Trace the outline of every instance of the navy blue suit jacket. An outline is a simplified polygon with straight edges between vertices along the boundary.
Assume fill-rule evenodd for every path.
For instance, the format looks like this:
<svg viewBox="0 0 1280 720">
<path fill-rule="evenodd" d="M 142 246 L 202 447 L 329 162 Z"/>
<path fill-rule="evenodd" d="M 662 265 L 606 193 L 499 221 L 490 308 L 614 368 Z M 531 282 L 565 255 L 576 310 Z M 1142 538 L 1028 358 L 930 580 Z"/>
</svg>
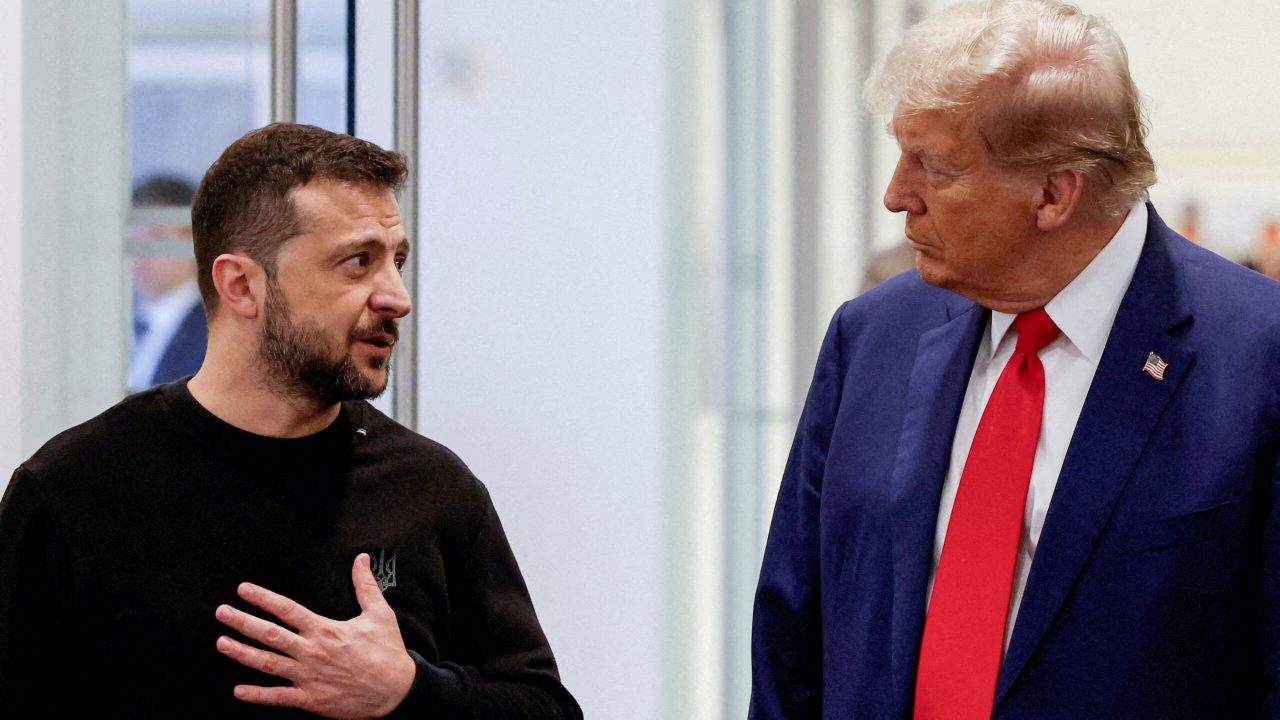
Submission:
<svg viewBox="0 0 1280 720">
<path fill-rule="evenodd" d="M 1014 719 L 1280 717 L 1280 523 L 1276 500 L 1280 435 L 1280 285 L 1195 246 L 1168 229 L 1151 209 L 1146 241 L 1132 282 L 1125 294 L 1066 455 L 1001 672 L 993 717 Z M 914 270 L 841 307 L 826 336 L 776 505 L 755 602 L 751 718 L 784 720 L 910 717 L 939 499 L 960 408 L 988 312 L 964 298 L 924 284 Z M 1140 370 L 1151 351 L 1169 363 L 1161 382 Z"/>
<path fill-rule="evenodd" d="M 197 300 L 188 310 L 167 345 L 150 380 L 151 385 L 163 384 L 192 375 L 199 370 L 205 355 L 207 343 L 207 327 L 203 304 Z"/>
</svg>

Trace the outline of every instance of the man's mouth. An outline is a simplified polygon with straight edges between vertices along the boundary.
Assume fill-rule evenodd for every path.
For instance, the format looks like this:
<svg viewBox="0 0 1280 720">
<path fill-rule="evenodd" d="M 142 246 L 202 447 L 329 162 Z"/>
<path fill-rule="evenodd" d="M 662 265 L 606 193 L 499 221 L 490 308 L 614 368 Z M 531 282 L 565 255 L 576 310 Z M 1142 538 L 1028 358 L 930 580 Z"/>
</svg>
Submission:
<svg viewBox="0 0 1280 720">
<path fill-rule="evenodd" d="M 376 347 L 383 348 L 390 348 L 394 345 L 396 341 L 394 337 L 387 335 L 376 335 L 357 338 L 358 341 L 370 344 Z"/>
<path fill-rule="evenodd" d="M 359 326 L 355 328 L 352 337 L 354 341 L 365 343 L 381 349 L 390 349 L 398 340 L 398 329 L 394 321 L 384 319 L 382 322 L 375 322 L 365 326 Z"/>
<path fill-rule="evenodd" d="M 923 242 L 919 240 L 908 231 L 905 236 L 909 246 L 914 250 L 920 251 L 921 250 L 931 249 L 932 245 L 929 243 Z"/>
</svg>

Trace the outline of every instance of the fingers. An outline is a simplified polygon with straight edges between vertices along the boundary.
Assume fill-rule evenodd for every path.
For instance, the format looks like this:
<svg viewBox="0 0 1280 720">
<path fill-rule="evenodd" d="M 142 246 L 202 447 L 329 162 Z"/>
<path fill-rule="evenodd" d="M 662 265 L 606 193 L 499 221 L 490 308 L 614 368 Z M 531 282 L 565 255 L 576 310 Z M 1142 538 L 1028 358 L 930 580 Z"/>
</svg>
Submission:
<svg viewBox="0 0 1280 720">
<path fill-rule="evenodd" d="M 305 633 L 319 618 L 312 612 L 293 600 L 261 587 L 246 582 L 239 585 L 237 592 L 240 597 L 258 607 L 270 613 L 290 626 Z"/>
<path fill-rule="evenodd" d="M 247 667 L 278 677 L 284 678 L 296 682 L 299 678 L 299 663 L 294 659 L 273 653 L 250 646 L 228 637 L 223 636 L 218 638 L 216 646 L 221 653 Z"/>
<path fill-rule="evenodd" d="M 250 703 L 271 706 L 284 707 L 305 708 L 307 700 L 305 693 L 296 687 L 266 687 L 242 685 L 237 685 L 234 689 L 234 694 L 237 699 Z"/>
<path fill-rule="evenodd" d="M 352 573 L 352 580 L 358 602 L 363 611 L 379 610 L 389 607 L 375 577 L 372 572 L 370 556 L 366 553 L 360 553 L 353 564 Z"/>
<path fill-rule="evenodd" d="M 249 614 L 227 605 L 222 605 L 217 608 L 215 615 L 219 621 L 248 637 L 291 656 L 297 657 L 301 640 L 297 635 L 275 624 Z"/>
</svg>

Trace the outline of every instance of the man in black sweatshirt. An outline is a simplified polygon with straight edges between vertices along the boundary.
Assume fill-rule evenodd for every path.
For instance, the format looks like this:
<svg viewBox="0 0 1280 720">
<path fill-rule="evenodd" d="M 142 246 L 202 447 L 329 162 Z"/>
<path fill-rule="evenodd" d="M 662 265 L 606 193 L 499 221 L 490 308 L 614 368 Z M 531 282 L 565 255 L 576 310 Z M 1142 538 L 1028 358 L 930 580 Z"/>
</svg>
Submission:
<svg viewBox="0 0 1280 720">
<path fill-rule="evenodd" d="M 0 717 L 224 718 L 229 717 L 581 718 L 581 711 L 563 684 L 485 486 L 449 450 L 398 425 L 365 401 L 384 391 L 399 322 L 412 308 L 400 272 L 409 250 L 394 194 L 406 175 L 404 158 L 358 139 L 299 124 L 272 124 L 234 142 L 208 171 L 193 203 L 193 227 L 201 292 L 209 321 L 208 353 L 197 375 L 129 397 L 107 412 L 54 438 L 16 471 L 0 504 Z"/>
</svg>

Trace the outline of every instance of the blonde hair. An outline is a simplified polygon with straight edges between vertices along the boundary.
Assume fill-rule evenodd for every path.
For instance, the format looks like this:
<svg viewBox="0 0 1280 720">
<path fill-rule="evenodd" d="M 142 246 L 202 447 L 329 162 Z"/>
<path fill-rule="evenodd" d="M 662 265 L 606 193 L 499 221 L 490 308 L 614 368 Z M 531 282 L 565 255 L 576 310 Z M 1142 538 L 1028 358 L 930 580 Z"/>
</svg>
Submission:
<svg viewBox="0 0 1280 720">
<path fill-rule="evenodd" d="M 1147 196 L 1147 189 L 1155 183 L 1155 166 L 1145 144 L 1147 129 L 1141 99 L 1129 73 L 1127 52 L 1118 36 L 1105 21 L 1056 0 L 992 0 L 952 5 L 918 23 L 872 72 L 864 89 L 864 101 L 873 112 L 900 115 L 936 110 L 968 112 L 997 162 L 1016 171 L 1078 170 L 1086 177 L 1104 211 L 1118 215 Z"/>
</svg>

